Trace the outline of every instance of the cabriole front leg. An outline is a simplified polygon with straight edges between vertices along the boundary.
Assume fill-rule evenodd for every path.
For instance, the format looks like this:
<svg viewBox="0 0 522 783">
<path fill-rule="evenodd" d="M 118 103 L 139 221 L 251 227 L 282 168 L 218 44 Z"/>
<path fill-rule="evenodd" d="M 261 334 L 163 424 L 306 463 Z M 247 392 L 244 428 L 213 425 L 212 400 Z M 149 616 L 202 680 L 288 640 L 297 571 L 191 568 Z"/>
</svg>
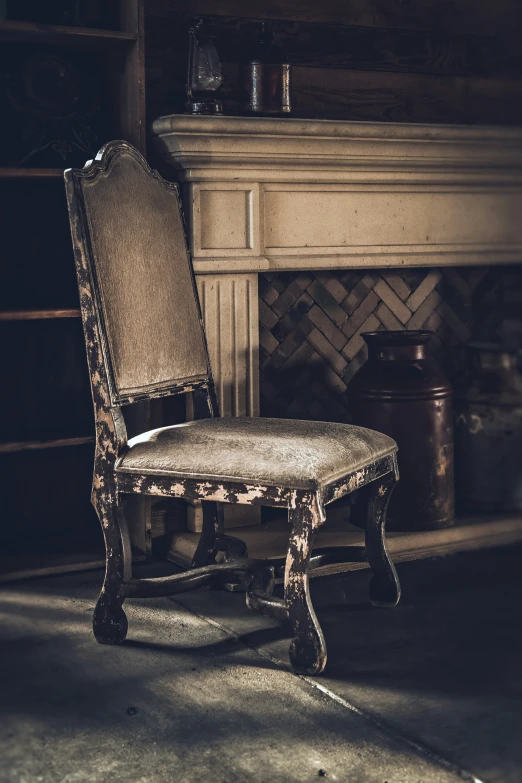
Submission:
<svg viewBox="0 0 522 783">
<path fill-rule="evenodd" d="M 373 571 L 373 576 L 370 583 L 370 599 L 373 605 L 380 606 L 393 607 L 397 605 L 400 599 L 401 591 L 398 576 L 387 549 L 385 537 L 385 526 L 387 509 L 391 494 L 397 482 L 396 474 L 392 472 L 369 485 L 369 493 L 368 512 L 366 530 L 366 553 L 368 561 Z"/>
<path fill-rule="evenodd" d="M 93 620 L 93 631 L 97 642 L 105 644 L 119 644 L 125 640 L 128 628 L 127 618 L 122 607 L 124 599 L 120 596 L 123 583 L 130 580 L 132 567 L 131 558 L 130 542 L 122 507 L 115 504 L 104 507 L 95 507 L 101 523 L 105 541 L 106 551 L 106 572 L 101 592 L 94 611 Z"/>
<path fill-rule="evenodd" d="M 321 523 L 319 512 L 313 505 L 298 505 L 289 510 L 290 533 L 284 580 L 284 599 L 294 637 L 290 646 L 290 660 L 294 670 L 302 674 L 319 674 L 325 667 L 327 656 L 325 640 L 310 599 L 308 570 L 315 532 Z"/>
</svg>

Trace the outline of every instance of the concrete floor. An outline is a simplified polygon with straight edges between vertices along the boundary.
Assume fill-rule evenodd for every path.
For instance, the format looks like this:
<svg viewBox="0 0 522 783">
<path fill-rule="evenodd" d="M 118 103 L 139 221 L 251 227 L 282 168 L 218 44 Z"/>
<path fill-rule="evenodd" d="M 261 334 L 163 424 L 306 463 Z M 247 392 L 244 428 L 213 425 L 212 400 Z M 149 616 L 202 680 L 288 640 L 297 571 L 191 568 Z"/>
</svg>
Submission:
<svg viewBox="0 0 522 783">
<path fill-rule="evenodd" d="M 227 783 L 312 781 L 323 777 L 349 783 L 443 783 L 475 779 L 492 783 L 520 783 L 522 776 L 522 698 L 521 651 L 522 551 L 513 549 L 401 565 L 405 599 L 396 610 L 374 610 L 366 604 L 367 572 L 312 581 L 312 591 L 330 651 L 326 675 L 314 679 L 294 676 L 287 667 L 288 631 L 275 622 L 247 612 L 242 595 L 205 590 L 168 599 L 128 601 L 129 640 L 120 647 L 99 646 L 91 636 L 90 619 L 101 577 L 99 572 L 13 584 L 0 591 L 1 630 L 0 661 L 0 781 L 7 783 L 197 782 Z"/>
</svg>

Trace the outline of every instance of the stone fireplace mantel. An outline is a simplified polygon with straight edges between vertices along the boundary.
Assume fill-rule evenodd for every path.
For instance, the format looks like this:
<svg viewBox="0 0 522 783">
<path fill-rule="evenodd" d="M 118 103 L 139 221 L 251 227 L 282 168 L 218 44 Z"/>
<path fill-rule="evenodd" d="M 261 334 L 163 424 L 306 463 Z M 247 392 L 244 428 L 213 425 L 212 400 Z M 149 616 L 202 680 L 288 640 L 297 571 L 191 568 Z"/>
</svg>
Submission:
<svg viewBox="0 0 522 783">
<path fill-rule="evenodd" d="M 267 271 L 344 269 L 377 267 L 487 265 L 522 261 L 522 129 L 348 122 L 335 121 L 170 115 L 157 119 L 152 126 L 156 143 L 167 161 L 172 164 L 182 185 L 191 248 L 221 408 L 224 415 L 259 415 L 259 366 L 258 273 Z"/>
<path fill-rule="evenodd" d="M 176 169 L 184 187 L 195 271 L 200 274 L 302 269 L 338 269 L 351 267 L 483 264 L 516 262 L 522 260 L 522 129 L 249 118 L 172 115 L 157 119 L 152 127 L 163 155 Z"/>
</svg>

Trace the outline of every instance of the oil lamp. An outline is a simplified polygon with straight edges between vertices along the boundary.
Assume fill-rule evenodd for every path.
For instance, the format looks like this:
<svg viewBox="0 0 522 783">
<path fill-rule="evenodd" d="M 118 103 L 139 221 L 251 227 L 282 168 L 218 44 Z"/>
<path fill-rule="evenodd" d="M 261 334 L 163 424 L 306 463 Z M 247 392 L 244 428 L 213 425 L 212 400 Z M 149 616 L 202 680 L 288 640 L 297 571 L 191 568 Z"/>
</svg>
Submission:
<svg viewBox="0 0 522 783">
<path fill-rule="evenodd" d="M 205 33 L 202 19 L 194 20 L 189 30 L 189 48 L 187 82 L 187 113 L 212 115 L 223 113 L 222 104 L 216 98 L 216 93 L 221 86 L 223 80 L 220 63 L 213 37 Z"/>
</svg>

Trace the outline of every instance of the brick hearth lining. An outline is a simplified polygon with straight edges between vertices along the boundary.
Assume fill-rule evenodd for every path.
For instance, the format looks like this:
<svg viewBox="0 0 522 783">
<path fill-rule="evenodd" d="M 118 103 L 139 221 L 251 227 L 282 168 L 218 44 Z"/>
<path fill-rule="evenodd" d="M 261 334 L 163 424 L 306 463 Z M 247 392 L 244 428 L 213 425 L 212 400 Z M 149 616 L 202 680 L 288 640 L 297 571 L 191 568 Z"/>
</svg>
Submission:
<svg viewBox="0 0 522 783">
<path fill-rule="evenodd" d="M 344 393 L 348 382 L 366 359 L 366 349 L 362 333 L 375 330 L 428 329 L 433 331 L 432 349 L 449 377 L 453 379 L 461 364 L 463 346 L 471 339 L 494 342 L 501 340 L 522 345 L 522 273 L 518 267 L 451 267 L 442 269 L 345 270 L 334 272 L 264 273 L 259 276 L 260 395 L 262 415 L 350 422 L 350 413 Z"/>
</svg>

